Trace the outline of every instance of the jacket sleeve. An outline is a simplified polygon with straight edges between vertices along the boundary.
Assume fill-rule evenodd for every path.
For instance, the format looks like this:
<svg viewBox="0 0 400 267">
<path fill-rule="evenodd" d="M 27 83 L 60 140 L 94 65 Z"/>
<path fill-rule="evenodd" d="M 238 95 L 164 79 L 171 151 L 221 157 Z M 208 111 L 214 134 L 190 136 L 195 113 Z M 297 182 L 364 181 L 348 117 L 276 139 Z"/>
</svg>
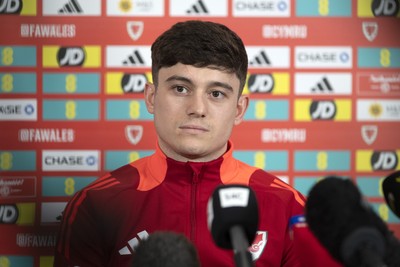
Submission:
<svg viewBox="0 0 400 267">
<path fill-rule="evenodd" d="M 94 266 L 92 267 L 105 266 L 107 263 L 103 247 L 104 241 L 102 237 L 103 236 L 96 223 L 95 213 L 92 207 L 90 198 L 86 196 L 86 192 L 79 192 L 67 205 L 63 213 L 56 248 L 54 260 L 54 267 L 79 266 Z"/>
<path fill-rule="evenodd" d="M 300 266 L 309 267 L 317 267 L 321 266 L 328 267 L 342 267 L 343 265 L 334 259 L 329 253 L 321 244 L 318 240 L 312 233 L 305 222 L 304 216 L 301 215 L 292 217 L 290 229 L 292 238 L 294 242 L 294 250 L 301 264 Z"/>
</svg>

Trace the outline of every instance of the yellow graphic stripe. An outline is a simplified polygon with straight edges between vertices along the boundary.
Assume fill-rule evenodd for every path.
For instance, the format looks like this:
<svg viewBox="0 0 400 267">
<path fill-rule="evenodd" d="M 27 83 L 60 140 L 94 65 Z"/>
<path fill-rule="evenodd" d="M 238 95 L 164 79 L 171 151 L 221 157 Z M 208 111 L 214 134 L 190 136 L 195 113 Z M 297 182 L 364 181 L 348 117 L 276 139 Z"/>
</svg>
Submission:
<svg viewBox="0 0 400 267">
<path fill-rule="evenodd" d="M 21 11 L 20 15 L 27 16 L 35 16 L 37 13 L 37 1 L 35 0 L 23 0 L 22 3 L 23 6 Z"/>
<path fill-rule="evenodd" d="M 275 82 L 274 87 L 272 93 L 278 95 L 287 95 L 289 94 L 290 82 L 290 77 L 289 73 L 274 73 L 272 74 Z"/>
<path fill-rule="evenodd" d="M 311 121 L 313 120 L 310 113 L 310 107 L 313 101 L 312 99 L 298 99 L 300 100 L 295 100 L 294 111 L 294 117 L 296 121 Z M 336 106 L 336 113 L 334 118 L 332 119 L 335 121 L 351 121 L 352 114 L 351 111 L 351 100 L 349 99 L 341 99 L 339 100 L 334 100 L 334 102 Z"/>
<path fill-rule="evenodd" d="M 372 11 L 372 4 L 373 0 L 357 0 L 357 16 L 360 17 L 374 17 L 374 15 Z M 400 12 L 398 12 L 396 17 L 400 17 Z M 384 3 L 383 4 L 388 4 L 386 3 L 388 2 Z M 382 3 L 380 4 L 382 5 Z"/>
<path fill-rule="evenodd" d="M 54 257 L 52 256 L 42 256 L 41 255 L 40 260 L 39 266 L 42 267 L 53 267 L 54 261 Z"/>
<path fill-rule="evenodd" d="M 336 106 L 337 106 L 336 115 L 334 120 L 337 121 L 351 121 L 352 112 L 351 111 L 351 107 L 352 105 L 351 100 L 347 99 L 344 99 L 340 100 L 335 100 Z"/>
<path fill-rule="evenodd" d="M 288 95 L 290 90 L 290 77 L 289 73 L 281 72 L 277 72 L 275 73 L 271 73 L 272 76 L 274 80 L 274 86 L 271 93 L 273 95 Z M 246 95 L 250 94 L 250 92 L 248 86 L 248 80 L 251 75 L 258 75 L 256 74 L 252 74 L 248 73 L 245 86 L 243 92 L 243 94 L 247 94 Z M 262 75 L 264 74 L 259 74 Z"/>
<path fill-rule="evenodd" d="M 16 224 L 19 225 L 33 225 L 35 220 L 35 210 L 36 204 L 34 203 L 17 203 L 16 205 L 18 209 L 19 213 L 18 218 Z"/>
<path fill-rule="evenodd" d="M 374 150 L 357 150 L 356 153 L 356 171 L 363 172 L 373 172 L 374 170 L 372 167 L 371 160 Z M 396 153 L 398 159 L 400 159 L 400 150 L 397 150 Z M 398 163 L 396 167 L 396 171 L 400 169 L 400 164 Z"/>
<path fill-rule="evenodd" d="M 82 48 L 84 49 L 85 53 L 85 60 L 82 66 L 83 67 L 100 67 L 101 65 L 101 47 L 99 46 L 83 46 Z M 44 46 L 43 49 L 43 53 L 42 58 L 44 67 L 59 67 L 59 65 L 57 59 L 57 54 L 59 50 L 62 47 L 58 46 Z"/>
</svg>

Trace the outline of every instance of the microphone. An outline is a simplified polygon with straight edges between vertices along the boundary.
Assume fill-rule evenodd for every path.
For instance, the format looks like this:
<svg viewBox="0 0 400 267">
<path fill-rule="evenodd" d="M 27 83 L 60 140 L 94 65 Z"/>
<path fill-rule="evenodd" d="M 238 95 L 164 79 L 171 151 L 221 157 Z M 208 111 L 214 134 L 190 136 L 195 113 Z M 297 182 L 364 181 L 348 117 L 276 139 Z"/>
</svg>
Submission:
<svg viewBox="0 0 400 267">
<path fill-rule="evenodd" d="M 208 202 L 208 227 L 217 246 L 226 249 L 233 249 L 235 263 L 237 267 L 248 267 L 253 266 L 251 255 L 248 249 L 249 245 L 255 238 L 258 227 L 258 206 L 255 194 L 251 188 L 243 185 L 222 185 L 215 189 Z"/>
<path fill-rule="evenodd" d="M 373 267 L 394 266 L 398 266 L 400 259 L 400 243 L 389 230 L 384 222 L 362 198 L 361 193 L 350 179 L 344 179 L 333 176 L 329 176 L 316 184 L 310 191 L 305 207 L 307 224 L 312 232 L 333 257 L 346 266 L 354 267 L 359 266 Z"/>
<path fill-rule="evenodd" d="M 384 180 L 382 184 L 382 188 L 385 200 L 388 205 L 395 215 L 400 218 L 400 171 L 396 171 L 387 176 Z"/>
</svg>

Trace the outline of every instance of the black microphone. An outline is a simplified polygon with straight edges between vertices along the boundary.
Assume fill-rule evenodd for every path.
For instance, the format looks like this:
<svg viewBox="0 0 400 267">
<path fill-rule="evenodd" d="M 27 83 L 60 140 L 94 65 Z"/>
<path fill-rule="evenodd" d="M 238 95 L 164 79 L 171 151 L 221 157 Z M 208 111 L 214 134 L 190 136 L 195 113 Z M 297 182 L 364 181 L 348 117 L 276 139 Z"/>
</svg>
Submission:
<svg viewBox="0 0 400 267">
<path fill-rule="evenodd" d="M 255 238 L 258 227 L 258 206 L 255 194 L 251 188 L 243 185 L 223 185 L 216 188 L 209 200 L 208 205 L 208 227 L 217 246 L 226 249 L 233 249 L 234 253 L 234 258 L 236 266 L 245 267 L 253 266 L 251 255 L 248 249 L 249 245 Z"/>
<path fill-rule="evenodd" d="M 396 216 L 400 218 L 400 171 L 396 171 L 387 176 L 383 181 L 382 186 L 382 188 L 385 200 L 387 204 L 394 213 Z"/>
<path fill-rule="evenodd" d="M 400 243 L 389 230 L 383 220 L 373 211 L 371 206 L 364 201 L 360 192 L 353 182 L 349 179 L 341 178 L 333 176 L 329 176 L 319 182 L 310 190 L 305 208 L 306 214 L 306 221 L 311 231 L 332 256 L 346 266 L 354 267 L 359 266 L 372 267 L 395 266 L 399 266 Z"/>
</svg>

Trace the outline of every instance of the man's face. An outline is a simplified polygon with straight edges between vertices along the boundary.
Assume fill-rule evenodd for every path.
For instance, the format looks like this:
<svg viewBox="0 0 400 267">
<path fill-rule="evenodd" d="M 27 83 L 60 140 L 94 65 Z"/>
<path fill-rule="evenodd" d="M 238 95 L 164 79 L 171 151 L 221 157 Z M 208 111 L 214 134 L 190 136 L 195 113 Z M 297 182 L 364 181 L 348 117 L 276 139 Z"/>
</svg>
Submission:
<svg viewBox="0 0 400 267">
<path fill-rule="evenodd" d="M 213 68 L 199 68 L 189 65 L 184 65 L 179 63 L 171 67 L 159 69 L 158 86 L 156 90 L 153 84 L 146 84 L 145 98 L 148 111 L 153 114 L 160 147 L 167 156 L 179 161 L 208 161 L 218 158 L 226 151 L 226 145 L 231 133 L 233 126 L 240 123 L 248 105 L 248 96 L 242 96 L 238 99 L 240 81 L 234 73 L 227 73 Z"/>
</svg>

